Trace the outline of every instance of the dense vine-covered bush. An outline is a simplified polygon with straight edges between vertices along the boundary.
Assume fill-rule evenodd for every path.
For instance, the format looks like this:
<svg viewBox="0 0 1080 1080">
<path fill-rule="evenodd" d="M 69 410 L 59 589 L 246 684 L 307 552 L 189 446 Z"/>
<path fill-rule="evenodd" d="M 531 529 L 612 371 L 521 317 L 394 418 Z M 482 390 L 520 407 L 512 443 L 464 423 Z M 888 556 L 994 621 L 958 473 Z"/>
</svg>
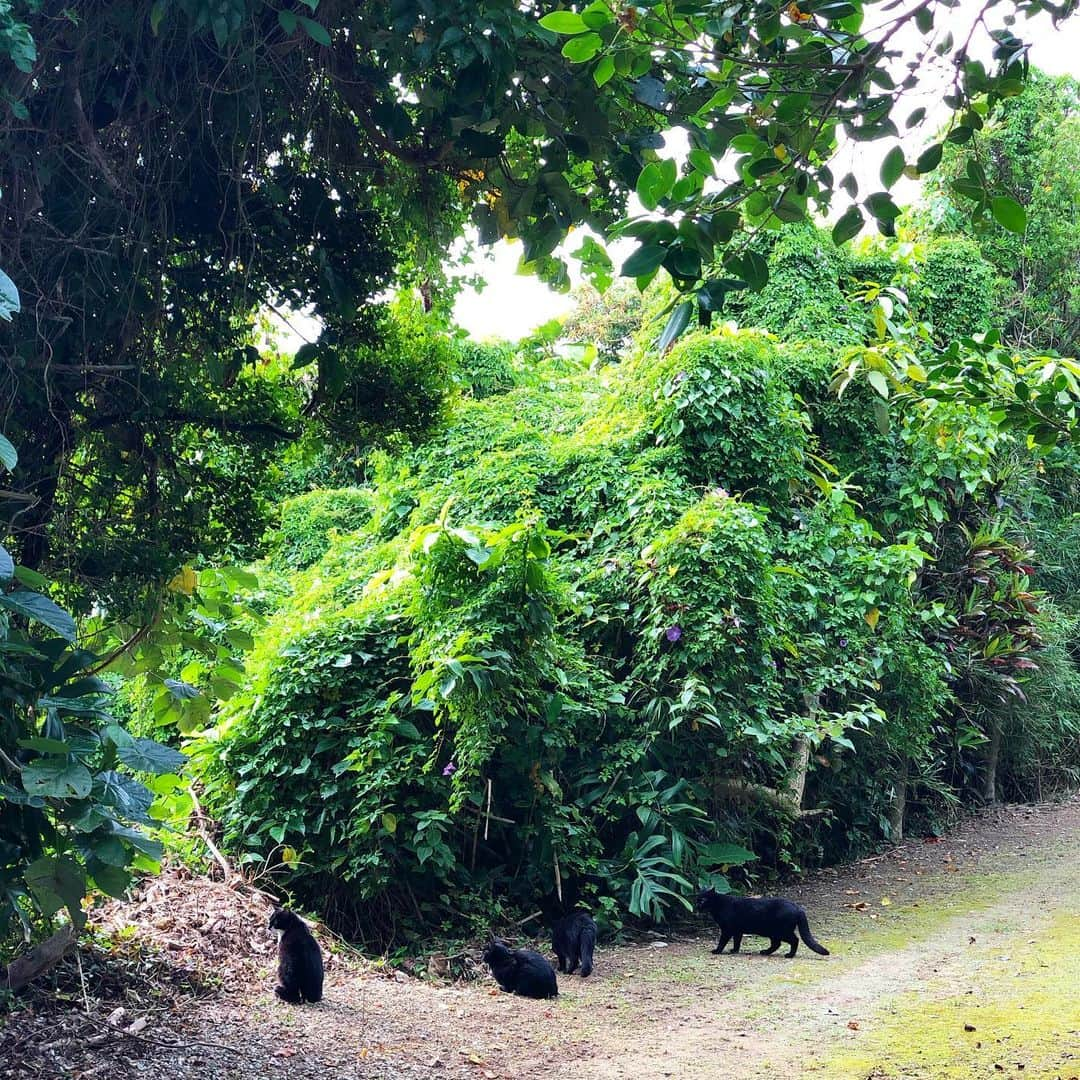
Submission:
<svg viewBox="0 0 1080 1080">
<path fill-rule="evenodd" d="M 848 257 L 805 227 L 756 242 L 774 270 L 762 294 L 739 294 L 729 313 L 762 321 L 778 333 L 724 323 L 653 349 L 672 297 L 659 287 L 645 294 L 643 330 L 617 366 L 557 348 L 558 324 L 542 327 L 512 355 L 502 347 L 461 348 L 455 371 L 460 391 L 425 441 L 364 452 L 362 489 L 321 490 L 286 503 L 273 547 L 289 586 L 265 591 L 269 620 L 247 659 L 251 682 L 220 709 L 216 726 L 193 748 L 227 844 L 245 859 L 277 866 L 296 895 L 346 930 L 380 946 L 421 932 L 477 930 L 512 910 L 554 910 L 584 898 L 608 918 L 664 919 L 685 904 L 698 880 L 724 881 L 736 866 L 744 880 L 853 854 L 914 829 L 931 828 L 965 801 L 1062 789 L 1079 773 L 1075 604 L 1076 461 L 1069 445 L 1044 450 L 1015 435 L 984 400 L 941 392 L 928 373 L 948 366 L 938 343 L 985 328 L 993 274 L 966 240 L 873 244 Z M 1062 597 L 1045 611 L 1037 583 Z"/>
<path fill-rule="evenodd" d="M 1015 722 L 993 728 L 981 688 L 1022 684 L 1032 631 L 1013 549 L 981 526 L 1001 516 L 1006 477 L 1037 466 L 975 406 L 899 400 L 884 429 L 869 386 L 854 382 L 839 400 L 828 388 L 839 354 L 832 344 L 783 343 L 763 332 L 724 326 L 691 336 L 661 357 L 643 349 L 616 368 L 588 369 L 537 344 L 516 385 L 494 395 L 463 397 L 435 438 L 412 449 L 368 457 L 366 491 L 320 492 L 287 505 L 277 549 L 312 566 L 295 574 L 248 660 L 251 684 L 224 705 L 217 727 L 196 748 L 230 848 L 285 868 L 291 889 L 346 930 L 379 945 L 436 924 L 450 931 L 538 901 L 546 910 L 585 897 L 607 912 L 661 919 L 686 900 L 695 881 L 759 856 L 759 873 L 840 856 L 932 820 L 959 796 L 971 796 L 992 734 L 1001 746 L 1005 790 L 1021 790 L 1045 763 L 1025 755 Z M 1010 650 L 993 641 L 1008 626 Z"/>
<path fill-rule="evenodd" d="M 277 560 L 286 568 L 303 569 L 315 562 L 329 549 L 332 537 L 330 531 L 351 532 L 361 528 L 373 515 L 373 497 L 370 491 L 352 488 L 313 491 L 287 500 L 282 504 L 280 522 L 274 537 Z"/>
</svg>

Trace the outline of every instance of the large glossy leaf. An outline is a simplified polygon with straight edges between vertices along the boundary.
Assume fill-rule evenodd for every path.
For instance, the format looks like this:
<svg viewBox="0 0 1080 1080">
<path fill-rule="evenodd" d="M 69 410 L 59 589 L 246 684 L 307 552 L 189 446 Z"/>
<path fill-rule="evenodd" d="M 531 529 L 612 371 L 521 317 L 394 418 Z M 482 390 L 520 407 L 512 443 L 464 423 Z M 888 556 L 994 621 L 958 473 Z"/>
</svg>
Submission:
<svg viewBox="0 0 1080 1080">
<path fill-rule="evenodd" d="M 702 862 L 709 865 L 742 865 L 754 861 L 757 857 L 755 853 L 739 845 L 728 843 L 712 843 L 701 849 L 699 857 Z"/>
<path fill-rule="evenodd" d="M 1023 234 L 1027 227 L 1027 215 L 1024 209 L 1016 200 L 1003 196 L 992 198 L 991 205 L 991 212 L 995 220 L 1004 228 L 1014 233 Z"/>
<path fill-rule="evenodd" d="M 158 774 L 172 773 L 182 769 L 188 759 L 183 753 L 149 738 L 133 737 L 127 745 L 118 745 L 117 756 L 121 762 L 133 770 Z"/>
<path fill-rule="evenodd" d="M 68 641 L 75 640 L 76 628 L 73 618 L 50 599 L 40 594 L 23 589 L 18 589 L 12 592 L 0 594 L 0 606 L 32 620 L 43 624 Z"/>
<path fill-rule="evenodd" d="M 11 321 L 13 316 L 21 311 L 20 299 L 17 287 L 10 277 L 4 271 L 0 269 L 0 319 Z"/>
<path fill-rule="evenodd" d="M 153 801 L 153 796 L 143 784 L 130 777 L 111 770 L 97 774 L 94 780 L 94 791 L 104 805 L 112 807 L 122 816 L 129 820 L 144 823 L 150 822 L 148 811 Z"/>
<path fill-rule="evenodd" d="M 656 270 L 667 256 L 668 248 L 662 245 L 653 244 L 642 246 L 629 256 L 623 264 L 621 271 L 622 276 L 640 278 Z"/>
<path fill-rule="evenodd" d="M 693 301 L 687 300 L 676 306 L 671 313 L 657 342 L 657 349 L 662 354 L 666 352 L 688 326 L 692 317 L 694 306 Z"/>
<path fill-rule="evenodd" d="M 45 797 L 64 798 L 84 798 L 90 794 L 93 784 L 90 772 L 80 761 L 66 757 L 47 757 L 35 760 L 23 766 L 21 772 L 23 785 L 28 794 Z"/>
<path fill-rule="evenodd" d="M 851 239 L 861 231 L 865 218 L 857 206 L 851 205 L 833 227 L 832 238 L 835 244 L 840 245 Z"/>
<path fill-rule="evenodd" d="M 125 897 L 132 880 L 132 875 L 123 867 L 95 860 L 88 865 L 94 884 L 109 896 L 121 899 Z"/>
<path fill-rule="evenodd" d="M 27 866 L 24 872 L 24 878 L 44 914 L 49 915 L 55 914 L 62 906 L 67 908 L 74 924 L 81 926 L 85 919 L 80 906 L 86 891 L 86 879 L 80 867 L 72 859 L 62 856 L 43 856 Z"/>
</svg>

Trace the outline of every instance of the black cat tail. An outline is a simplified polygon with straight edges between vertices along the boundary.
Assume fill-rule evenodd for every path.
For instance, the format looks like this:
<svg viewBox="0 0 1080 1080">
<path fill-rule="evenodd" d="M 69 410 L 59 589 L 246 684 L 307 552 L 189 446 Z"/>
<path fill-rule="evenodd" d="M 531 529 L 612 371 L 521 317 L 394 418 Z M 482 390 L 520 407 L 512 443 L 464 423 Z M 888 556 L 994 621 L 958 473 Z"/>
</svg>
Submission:
<svg viewBox="0 0 1080 1080">
<path fill-rule="evenodd" d="M 594 965 L 593 955 L 596 941 L 596 930 L 595 925 L 590 918 L 588 924 L 582 927 L 580 935 L 580 974 L 582 978 L 586 978 L 592 973 Z"/>
<path fill-rule="evenodd" d="M 808 925 L 808 921 L 805 912 L 800 911 L 797 918 L 797 927 L 801 938 L 808 948 L 820 955 L 829 955 L 829 951 L 816 941 L 811 932 Z"/>
</svg>

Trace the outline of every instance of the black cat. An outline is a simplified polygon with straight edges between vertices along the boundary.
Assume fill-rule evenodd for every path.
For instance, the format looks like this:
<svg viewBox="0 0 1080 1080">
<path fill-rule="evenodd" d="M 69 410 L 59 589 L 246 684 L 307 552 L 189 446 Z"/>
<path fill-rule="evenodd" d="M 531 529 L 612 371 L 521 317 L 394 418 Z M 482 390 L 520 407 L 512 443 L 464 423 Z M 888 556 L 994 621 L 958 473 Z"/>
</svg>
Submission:
<svg viewBox="0 0 1080 1080">
<path fill-rule="evenodd" d="M 503 990 L 532 998 L 550 998 L 558 995 L 556 974 L 550 962 L 538 953 L 527 949 L 512 949 L 503 940 L 495 939 L 484 951 L 482 960 L 489 965 L 496 980 Z"/>
<path fill-rule="evenodd" d="M 815 940 L 809 928 L 805 911 L 801 906 L 780 898 L 748 898 L 719 893 L 713 888 L 700 890 L 697 902 L 698 910 L 708 911 L 720 927 L 721 937 L 714 953 L 721 953 L 729 940 L 733 940 L 732 953 L 738 953 L 743 934 L 751 934 L 770 938 L 770 946 L 761 951 L 761 955 L 770 955 L 778 949 L 782 941 L 791 946 L 785 957 L 790 958 L 796 956 L 799 940 L 795 930 L 809 948 L 820 955 L 829 955 L 828 951 Z"/>
<path fill-rule="evenodd" d="M 584 910 L 576 909 L 554 923 L 552 932 L 553 946 L 558 958 L 558 971 L 570 974 L 574 973 L 580 961 L 582 979 L 588 976 L 593 972 L 593 954 L 596 942 L 597 930 L 596 924 L 591 915 Z"/>
<path fill-rule="evenodd" d="M 324 970 L 320 948 L 303 921 L 295 914 L 285 909 L 275 908 L 269 922 L 270 928 L 282 931 L 278 947 L 279 960 L 278 977 L 281 985 L 275 988 L 276 995 L 282 1000 L 294 1003 L 307 1002 L 312 1003 L 320 1001 L 322 997 Z"/>
</svg>

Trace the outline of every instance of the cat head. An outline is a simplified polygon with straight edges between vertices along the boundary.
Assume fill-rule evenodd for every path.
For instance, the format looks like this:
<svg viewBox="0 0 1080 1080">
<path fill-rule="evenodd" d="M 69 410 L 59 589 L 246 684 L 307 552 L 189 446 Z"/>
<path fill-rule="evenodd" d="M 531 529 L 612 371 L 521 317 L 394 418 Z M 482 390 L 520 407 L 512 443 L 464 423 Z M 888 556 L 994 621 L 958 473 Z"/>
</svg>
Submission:
<svg viewBox="0 0 1080 1080">
<path fill-rule="evenodd" d="M 508 958 L 511 952 L 509 945 L 501 939 L 495 938 L 485 947 L 483 954 L 483 962 L 490 964 L 494 961 L 498 961 Z"/>
<path fill-rule="evenodd" d="M 708 910 L 719 895 L 714 887 L 702 887 L 699 891 L 697 898 L 696 907 L 698 911 Z"/>
<path fill-rule="evenodd" d="M 295 925 L 299 921 L 297 916 L 287 909 L 276 907 L 272 913 L 269 922 L 269 929 L 285 930 Z"/>
</svg>

